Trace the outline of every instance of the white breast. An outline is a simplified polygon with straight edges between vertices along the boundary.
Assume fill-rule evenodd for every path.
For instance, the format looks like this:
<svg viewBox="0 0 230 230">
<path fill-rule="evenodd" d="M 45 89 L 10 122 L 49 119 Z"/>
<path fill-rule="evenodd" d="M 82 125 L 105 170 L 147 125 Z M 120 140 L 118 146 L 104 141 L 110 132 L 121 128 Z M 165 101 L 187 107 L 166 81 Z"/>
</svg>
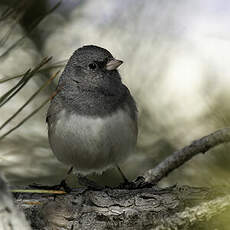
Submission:
<svg viewBox="0 0 230 230">
<path fill-rule="evenodd" d="M 135 121 L 132 120 L 127 112 L 121 109 L 113 114 L 103 118 L 77 115 L 73 113 L 69 114 L 64 110 L 59 114 L 59 118 L 55 126 L 49 126 L 49 136 L 51 147 L 54 153 L 59 160 L 69 165 L 75 166 L 77 170 L 83 174 L 88 174 L 94 172 L 100 173 L 108 168 L 125 160 L 134 149 L 136 142 L 137 134 Z"/>
</svg>

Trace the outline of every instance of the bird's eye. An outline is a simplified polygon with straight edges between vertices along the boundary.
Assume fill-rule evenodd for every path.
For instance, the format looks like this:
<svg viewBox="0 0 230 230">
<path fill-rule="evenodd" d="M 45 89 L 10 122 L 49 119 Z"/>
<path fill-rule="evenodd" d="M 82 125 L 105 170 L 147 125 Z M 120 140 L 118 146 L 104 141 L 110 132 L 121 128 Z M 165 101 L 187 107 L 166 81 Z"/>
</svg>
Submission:
<svg viewBox="0 0 230 230">
<path fill-rule="evenodd" d="M 95 63 L 91 63 L 88 65 L 89 69 L 94 70 L 98 67 L 97 66 Z"/>
</svg>

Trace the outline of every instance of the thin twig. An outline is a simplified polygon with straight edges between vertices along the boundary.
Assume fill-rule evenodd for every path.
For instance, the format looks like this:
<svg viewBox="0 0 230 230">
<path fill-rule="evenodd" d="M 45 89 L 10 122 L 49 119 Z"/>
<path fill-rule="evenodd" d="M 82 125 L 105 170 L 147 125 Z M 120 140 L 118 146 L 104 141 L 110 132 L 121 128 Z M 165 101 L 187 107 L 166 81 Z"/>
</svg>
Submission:
<svg viewBox="0 0 230 230">
<path fill-rule="evenodd" d="M 2 96 L 0 98 L 0 107 L 1 107 L 7 102 L 21 90 L 28 82 L 34 75 L 36 73 L 37 73 L 40 68 L 47 63 L 53 58 L 51 57 L 45 57 L 41 62 L 41 63 L 32 70 L 31 71 L 29 70 L 25 73 L 24 77 L 12 88 Z"/>
<path fill-rule="evenodd" d="M 230 142 L 230 128 L 224 128 L 199 139 L 194 141 L 189 145 L 175 152 L 170 156 L 163 161 L 154 168 L 147 171 L 144 175 L 145 181 L 153 183 L 155 183 L 159 182 L 162 178 L 166 177 L 169 173 L 185 163 L 185 162 L 189 160 L 196 155 L 200 153 L 205 153 L 210 149 L 220 144 Z"/>
<path fill-rule="evenodd" d="M 12 132 L 18 128 L 23 124 L 30 118 L 35 114 L 43 107 L 51 100 L 53 99 L 60 90 L 60 88 L 56 88 L 58 89 L 47 99 L 36 109 L 31 113 L 27 116 L 17 125 L 1 136 L 0 137 L 0 142 L 3 139 Z"/>
<path fill-rule="evenodd" d="M 41 69 L 37 71 L 37 73 L 41 73 L 48 70 L 55 68 L 63 67 L 67 61 L 68 60 L 64 60 L 62 61 L 58 61 L 46 67 L 42 67 Z M 11 80 L 23 77 L 25 73 L 17 75 L 11 77 L 7 77 L 7 76 L 4 78 L 0 79 L 0 84 L 4 83 Z"/>
<path fill-rule="evenodd" d="M 23 15 L 26 11 L 30 5 L 31 3 L 25 0 L 18 2 L 12 2 L 14 3 L 10 5 L 12 6 L 7 7 L 5 11 L 4 10 L 0 16 L 0 22 L 5 20 L 10 17 L 15 19 L 16 18 L 15 22 L 19 18 L 18 15 Z"/>
<path fill-rule="evenodd" d="M 0 137 L 0 141 L 12 132 L 18 128 L 30 118 L 35 114 L 44 106 L 50 101 L 50 98 L 47 99 L 36 109 L 30 114 L 23 119 L 20 123 L 11 129 Z"/>
<path fill-rule="evenodd" d="M 66 194 L 66 192 L 61 190 L 47 190 L 31 189 L 14 189 L 10 190 L 10 192 L 15 193 L 30 193 L 45 194 L 57 194 L 61 195 L 62 194 Z"/>
<path fill-rule="evenodd" d="M 7 77 L 7 76 L 1 79 L 0 80 L 0 84 L 5 83 L 5 82 L 19 78 L 22 78 L 28 71 L 28 69 L 25 73 L 17 75 L 11 77 Z"/>
<path fill-rule="evenodd" d="M 13 19 L 12 20 L 6 23 L 9 24 L 9 28 L 8 28 L 6 33 L 3 36 L 0 41 L 0 46 L 3 46 L 9 38 L 12 33 L 14 30 L 14 29 L 24 15 L 26 11 L 30 5 L 30 2 L 26 1 L 20 1 L 19 3 L 15 2 L 14 5 L 8 8 L 1 14 L 0 19 L 0 23 L 9 18 Z"/>
<path fill-rule="evenodd" d="M 4 102 L 7 98 L 12 93 L 22 85 L 25 81 L 25 79 L 27 79 L 29 74 L 31 70 L 30 68 L 24 75 L 22 79 L 13 87 L 3 95 L 0 97 L 0 108 L 4 103 Z"/>
<path fill-rule="evenodd" d="M 28 30 L 28 32 L 20 38 L 14 43 L 9 47 L 8 48 L 7 50 L 0 55 L 0 57 L 2 57 L 6 55 L 22 41 L 31 34 L 38 25 L 46 16 L 50 14 L 59 7 L 62 1 L 59 1 L 58 3 L 47 12 L 39 17 L 33 22 Z"/>
<path fill-rule="evenodd" d="M 50 77 L 34 94 L 15 112 L 17 113 L 15 113 L 8 119 L 1 125 L 3 126 L 0 126 L 0 131 L 3 128 L 15 117 L 32 101 L 43 89 L 47 87 L 58 74 L 61 71 L 58 71 Z"/>
<path fill-rule="evenodd" d="M 9 29 L 8 30 L 3 36 L 0 41 L 0 47 L 4 46 L 7 41 L 11 35 L 15 28 L 18 22 L 19 21 L 15 21 L 15 22 L 11 24 Z"/>
</svg>

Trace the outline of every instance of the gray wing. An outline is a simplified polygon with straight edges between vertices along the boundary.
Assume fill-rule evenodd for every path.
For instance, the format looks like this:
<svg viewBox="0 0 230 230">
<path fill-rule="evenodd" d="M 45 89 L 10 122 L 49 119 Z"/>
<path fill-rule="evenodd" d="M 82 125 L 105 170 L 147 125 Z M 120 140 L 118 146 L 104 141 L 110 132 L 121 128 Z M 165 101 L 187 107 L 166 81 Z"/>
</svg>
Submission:
<svg viewBox="0 0 230 230">
<path fill-rule="evenodd" d="M 127 94 L 127 95 L 125 99 L 124 105 L 127 105 L 128 109 L 128 112 L 133 121 L 134 127 L 134 132 L 135 132 L 137 136 L 138 134 L 138 111 L 135 100 L 134 99 L 130 93 L 130 92 L 126 86 Z"/>
<path fill-rule="evenodd" d="M 51 102 L 48 109 L 46 116 L 46 121 L 48 124 L 49 125 L 53 122 L 55 122 L 58 114 L 62 109 L 62 106 L 60 98 L 57 97 L 59 96 L 55 96 L 51 101 Z"/>
</svg>

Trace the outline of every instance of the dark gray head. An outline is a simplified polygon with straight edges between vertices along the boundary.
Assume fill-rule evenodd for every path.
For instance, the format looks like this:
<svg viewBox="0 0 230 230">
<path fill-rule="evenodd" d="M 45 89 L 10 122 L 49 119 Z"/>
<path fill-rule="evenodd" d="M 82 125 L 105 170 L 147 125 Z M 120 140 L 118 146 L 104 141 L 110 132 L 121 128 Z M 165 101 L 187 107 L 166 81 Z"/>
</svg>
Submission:
<svg viewBox="0 0 230 230">
<path fill-rule="evenodd" d="M 59 92 L 52 102 L 54 104 L 61 104 L 70 110 L 73 110 L 79 114 L 98 115 L 102 116 L 111 113 L 126 102 L 131 100 L 130 104 L 135 104 L 132 99 L 128 90 L 125 85 L 122 84 L 120 76 L 117 69 L 123 62 L 115 59 L 109 51 L 100 47 L 90 45 L 88 46 L 84 46 L 75 51 L 69 60 L 59 80 Z"/>
<path fill-rule="evenodd" d="M 103 48 L 97 46 L 91 45 L 87 45 L 89 46 L 84 46 L 75 51 L 69 61 L 72 64 L 76 64 L 81 66 L 90 70 L 96 70 L 96 66 L 99 69 L 103 67 L 107 70 L 114 70 L 123 63 L 122 61 L 114 59 L 111 53 L 107 50 Z"/>
<path fill-rule="evenodd" d="M 111 93 L 114 91 L 114 86 L 118 87 L 121 83 L 120 76 L 117 69 L 123 62 L 119 60 L 114 59 L 111 53 L 107 50 L 103 48 L 96 46 L 91 45 L 87 46 L 84 46 L 75 51 L 69 60 L 62 75 L 60 79 L 60 84 L 67 84 L 71 85 L 75 88 L 77 86 L 83 90 L 94 91 L 101 91 Z"/>
</svg>

